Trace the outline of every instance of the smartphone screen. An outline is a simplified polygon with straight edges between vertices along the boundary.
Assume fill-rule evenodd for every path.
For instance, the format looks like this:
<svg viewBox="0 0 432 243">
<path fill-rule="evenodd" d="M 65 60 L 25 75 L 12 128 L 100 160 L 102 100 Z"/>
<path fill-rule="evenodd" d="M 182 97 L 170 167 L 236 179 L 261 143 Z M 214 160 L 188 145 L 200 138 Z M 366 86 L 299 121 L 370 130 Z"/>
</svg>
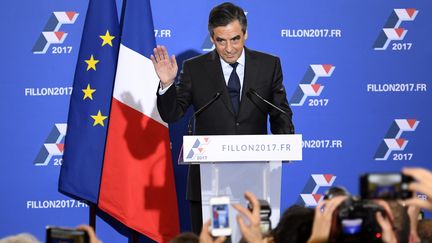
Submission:
<svg viewBox="0 0 432 243">
<path fill-rule="evenodd" d="M 217 198 L 211 198 L 210 202 L 211 208 L 211 232 L 213 236 L 231 235 L 231 232 L 229 214 L 229 198 L 227 197 L 219 197 Z"/>
<path fill-rule="evenodd" d="M 86 231 L 79 230 L 67 228 L 55 227 L 49 226 L 46 230 L 46 243 L 89 243 L 89 237 Z"/>
<path fill-rule="evenodd" d="M 413 179 L 400 173 L 385 173 L 381 174 L 375 173 L 377 174 L 366 174 L 361 177 L 360 185 L 361 195 L 362 198 L 366 198 L 397 199 L 403 199 L 412 197 L 412 192 L 408 190 L 408 185 Z"/>
<path fill-rule="evenodd" d="M 229 218 L 228 205 L 224 204 L 219 204 L 221 205 L 214 205 L 212 206 L 213 222 L 212 227 L 213 225 L 213 229 L 225 228 L 229 228 Z"/>
</svg>

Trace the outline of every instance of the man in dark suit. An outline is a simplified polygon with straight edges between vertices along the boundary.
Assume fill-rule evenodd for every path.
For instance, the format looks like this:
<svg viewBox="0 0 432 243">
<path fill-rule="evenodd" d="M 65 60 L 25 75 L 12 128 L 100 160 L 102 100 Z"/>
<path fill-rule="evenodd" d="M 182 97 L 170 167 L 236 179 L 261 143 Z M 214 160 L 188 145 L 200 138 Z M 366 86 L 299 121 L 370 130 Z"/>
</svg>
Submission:
<svg viewBox="0 0 432 243">
<path fill-rule="evenodd" d="M 248 49 L 244 45 L 247 38 L 247 21 L 244 12 L 241 8 L 230 3 L 224 3 L 213 8 L 210 13 L 208 27 L 215 50 L 211 52 L 191 59 L 184 62 L 178 83 L 173 85 L 178 70 L 175 56 L 169 56 L 165 46 L 158 46 L 154 49 L 154 53 L 151 57 L 156 71 L 160 79 L 157 104 L 160 115 L 165 122 L 174 122 L 183 116 L 191 104 L 196 111 L 202 107 L 214 98 L 214 102 L 205 109 L 196 119 L 195 134 L 200 135 L 226 135 L 267 134 L 267 120 L 270 115 L 270 129 L 273 134 L 289 134 L 295 132 L 291 121 L 292 113 L 287 100 L 284 86 L 280 61 L 278 57 Z M 200 177 L 199 165 L 191 165 L 189 169 L 187 192 L 187 198 L 190 202 L 191 208 L 192 230 L 199 233 L 202 223 Z M 284 111 L 284 113 L 268 105 L 257 97 L 256 93 Z"/>
</svg>

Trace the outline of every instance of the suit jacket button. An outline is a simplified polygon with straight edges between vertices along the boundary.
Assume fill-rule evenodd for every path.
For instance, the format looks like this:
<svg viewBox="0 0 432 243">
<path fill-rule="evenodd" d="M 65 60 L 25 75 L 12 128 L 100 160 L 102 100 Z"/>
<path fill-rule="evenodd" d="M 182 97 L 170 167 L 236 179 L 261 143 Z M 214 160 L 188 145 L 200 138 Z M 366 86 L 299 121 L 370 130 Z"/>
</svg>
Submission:
<svg viewBox="0 0 432 243">
<path fill-rule="evenodd" d="M 237 122 L 236 125 L 237 126 L 239 126 L 241 124 Z"/>
</svg>

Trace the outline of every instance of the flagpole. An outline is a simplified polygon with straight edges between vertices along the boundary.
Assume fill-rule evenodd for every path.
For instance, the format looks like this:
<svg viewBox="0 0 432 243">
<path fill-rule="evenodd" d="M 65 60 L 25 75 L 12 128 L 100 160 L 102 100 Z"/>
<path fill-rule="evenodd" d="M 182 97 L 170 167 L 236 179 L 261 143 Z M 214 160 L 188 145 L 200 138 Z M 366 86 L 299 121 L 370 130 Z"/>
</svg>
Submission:
<svg viewBox="0 0 432 243">
<path fill-rule="evenodd" d="M 94 230 L 96 233 L 96 219 L 97 209 L 97 205 L 90 202 L 88 202 L 89 206 L 89 224 Z M 120 36 L 118 36 L 118 42 L 121 43 L 121 35 L 123 27 L 123 22 L 125 10 L 125 8 L 127 0 L 123 0 L 122 3 L 122 7 L 119 24 L 119 29 Z M 109 120 L 111 119 L 108 119 L 107 123 L 107 127 L 109 127 Z M 107 139 L 105 139 L 105 143 L 104 145 L 106 149 L 106 143 Z M 109 109 L 111 113 L 111 104 L 109 108 Z M 103 159 L 104 161 L 105 154 L 103 155 Z M 114 77 L 114 81 L 115 81 L 115 75 Z M 114 84 L 115 82 L 113 82 L 113 86 Z M 116 67 L 117 69 L 117 64 Z"/>
<path fill-rule="evenodd" d="M 138 243 L 139 239 L 140 233 L 132 229 L 130 229 L 131 231 L 131 239 L 130 237 L 131 243 Z"/>
<path fill-rule="evenodd" d="M 94 230 L 96 233 L 96 205 L 92 203 L 88 202 L 89 206 L 89 224 Z"/>
</svg>

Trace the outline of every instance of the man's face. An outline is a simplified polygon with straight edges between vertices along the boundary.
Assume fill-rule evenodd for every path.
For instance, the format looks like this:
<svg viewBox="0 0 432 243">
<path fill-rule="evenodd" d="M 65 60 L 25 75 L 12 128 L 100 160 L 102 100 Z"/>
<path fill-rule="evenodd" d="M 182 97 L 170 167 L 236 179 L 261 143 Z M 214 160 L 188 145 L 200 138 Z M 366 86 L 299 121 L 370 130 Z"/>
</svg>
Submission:
<svg viewBox="0 0 432 243">
<path fill-rule="evenodd" d="M 242 53 L 245 41 L 247 38 L 247 32 L 243 34 L 241 26 L 238 20 L 235 20 L 227 25 L 214 28 L 214 33 L 211 39 L 215 46 L 216 50 L 219 55 L 225 62 L 230 63 L 235 63 L 238 59 Z"/>
</svg>

